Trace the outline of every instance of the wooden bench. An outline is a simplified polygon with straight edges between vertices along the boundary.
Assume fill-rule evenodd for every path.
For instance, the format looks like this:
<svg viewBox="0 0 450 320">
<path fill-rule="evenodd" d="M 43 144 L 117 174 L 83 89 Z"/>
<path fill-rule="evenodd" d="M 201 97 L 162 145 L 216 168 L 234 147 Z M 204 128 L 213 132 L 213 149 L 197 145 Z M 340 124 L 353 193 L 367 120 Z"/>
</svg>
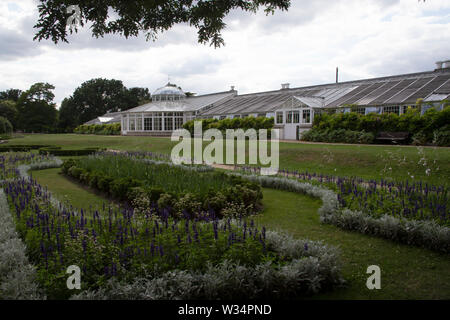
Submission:
<svg viewBox="0 0 450 320">
<path fill-rule="evenodd" d="M 407 140 L 409 136 L 409 132 L 380 132 L 376 138 L 376 140 L 384 140 L 389 141 L 395 143 Z"/>
</svg>

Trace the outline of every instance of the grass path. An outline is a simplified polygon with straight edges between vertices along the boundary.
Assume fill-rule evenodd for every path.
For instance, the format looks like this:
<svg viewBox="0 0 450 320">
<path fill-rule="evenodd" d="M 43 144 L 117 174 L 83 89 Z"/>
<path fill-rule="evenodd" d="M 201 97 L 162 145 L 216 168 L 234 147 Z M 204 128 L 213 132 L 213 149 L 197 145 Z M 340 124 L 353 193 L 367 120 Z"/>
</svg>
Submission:
<svg viewBox="0 0 450 320">
<path fill-rule="evenodd" d="M 60 201 L 65 203 L 67 202 L 75 208 L 89 209 L 91 206 L 93 210 L 102 208 L 103 204 L 107 204 L 111 203 L 111 200 L 105 198 L 100 195 L 96 194 L 87 188 L 83 187 L 82 185 L 68 179 L 60 174 L 61 169 L 58 168 L 33 171 L 31 173 L 34 179 L 40 184 L 47 187 L 54 197 L 55 197 Z"/>
<path fill-rule="evenodd" d="M 289 192 L 270 189 L 264 189 L 264 203 L 265 209 L 254 221 L 259 224 L 275 230 L 284 230 L 299 238 L 307 238 L 313 240 L 322 240 L 341 249 L 343 265 L 343 274 L 348 283 L 348 287 L 315 296 L 318 299 L 450 299 L 450 256 L 438 253 L 425 249 L 404 245 L 378 238 L 353 232 L 342 230 L 334 226 L 320 223 L 317 211 L 321 204 L 320 200 Z M 381 269 L 381 290 L 368 290 L 365 284 L 369 274 L 366 274 L 366 268 L 371 265 L 378 265 Z"/>
<path fill-rule="evenodd" d="M 322 240 L 326 243 L 339 247 L 342 253 L 343 274 L 348 283 L 346 288 L 340 289 L 314 296 L 313 299 L 450 299 L 450 256 L 437 253 L 428 250 L 394 243 L 390 241 L 356 233 L 342 230 L 334 226 L 321 224 L 317 211 L 321 204 L 320 200 L 289 192 L 270 189 L 263 189 L 265 210 L 255 218 L 255 222 L 270 229 L 287 231 L 297 238 L 307 238 L 313 240 Z M 67 179 L 58 173 L 60 169 L 49 169 L 38 171 L 33 171 L 33 175 L 40 184 L 47 186 L 54 195 L 61 200 L 67 199 L 76 207 L 84 207 L 88 204 L 95 206 L 102 206 L 103 202 L 108 200 L 87 190 L 80 185 Z M 373 264 L 381 266 L 381 290 L 368 290 L 365 285 L 367 277 L 366 270 L 368 266 Z"/>
</svg>

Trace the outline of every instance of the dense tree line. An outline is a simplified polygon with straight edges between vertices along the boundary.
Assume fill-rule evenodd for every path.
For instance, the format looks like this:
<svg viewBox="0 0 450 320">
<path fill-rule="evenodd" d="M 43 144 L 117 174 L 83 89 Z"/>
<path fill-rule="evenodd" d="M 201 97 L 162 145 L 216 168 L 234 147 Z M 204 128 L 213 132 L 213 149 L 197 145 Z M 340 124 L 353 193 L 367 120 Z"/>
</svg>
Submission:
<svg viewBox="0 0 450 320">
<path fill-rule="evenodd" d="M 150 101 L 151 97 L 148 89 L 136 87 L 127 89 L 120 80 L 96 78 L 85 82 L 78 87 L 70 97 L 63 100 L 60 109 L 60 114 L 59 129 L 66 132 L 72 132 L 74 128 L 108 112 L 113 112 L 122 111 L 133 108 Z"/>
<path fill-rule="evenodd" d="M 11 89 L 0 92 L 0 116 L 6 118 L 11 124 L 14 131 L 35 132 L 55 132 L 58 120 L 58 111 L 54 102 L 53 104 L 54 96 L 53 91 L 55 87 L 51 84 L 39 82 L 34 84 L 26 91 L 22 91 L 19 89 Z"/>
<path fill-rule="evenodd" d="M 35 83 L 27 90 L 11 89 L 0 92 L 0 115 L 9 121 L 14 131 L 51 133 L 60 132 L 73 132 L 73 129 L 82 124 L 106 113 L 126 110 L 151 101 L 151 96 L 148 89 L 136 87 L 127 89 L 120 80 L 98 78 L 87 81 L 81 84 L 70 97 L 63 99 L 59 111 L 54 102 L 53 85 L 46 83 Z"/>
</svg>

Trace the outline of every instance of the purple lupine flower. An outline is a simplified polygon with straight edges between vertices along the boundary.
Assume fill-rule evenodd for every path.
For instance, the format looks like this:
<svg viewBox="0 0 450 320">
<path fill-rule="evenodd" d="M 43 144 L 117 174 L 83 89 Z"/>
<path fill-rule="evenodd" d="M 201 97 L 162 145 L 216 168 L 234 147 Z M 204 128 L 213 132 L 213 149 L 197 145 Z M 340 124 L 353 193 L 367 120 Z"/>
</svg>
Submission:
<svg viewBox="0 0 450 320">
<path fill-rule="evenodd" d="M 214 235 L 214 239 L 217 240 L 218 238 L 218 225 L 217 221 L 214 221 L 213 225 Z"/>
<path fill-rule="evenodd" d="M 117 268 L 115 262 L 113 262 L 112 265 L 112 275 L 115 276 L 117 275 Z"/>
<path fill-rule="evenodd" d="M 150 248 L 151 252 L 151 255 L 154 256 L 155 246 L 153 241 L 152 240 Z"/>
</svg>

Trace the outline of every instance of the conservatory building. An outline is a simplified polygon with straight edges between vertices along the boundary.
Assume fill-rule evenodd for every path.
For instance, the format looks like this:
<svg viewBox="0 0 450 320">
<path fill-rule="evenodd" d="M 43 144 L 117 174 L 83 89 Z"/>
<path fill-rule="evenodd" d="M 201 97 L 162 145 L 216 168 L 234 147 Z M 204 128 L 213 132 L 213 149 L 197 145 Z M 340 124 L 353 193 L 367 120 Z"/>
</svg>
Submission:
<svg viewBox="0 0 450 320">
<path fill-rule="evenodd" d="M 152 93 L 152 102 L 121 112 L 122 135 L 169 135 L 189 120 L 212 118 L 217 119 L 255 117 L 274 117 L 275 127 L 280 129 L 280 139 L 299 140 L 304 131 L 310 129 L 315 115 L 322 112 L 356 112 L 361 114 L 376 113 L 390 113 L 403 114 L 409 106 L 416 107 L 420 101 L 422 112 L 431 107 L 442 108 L 442 101 L 450 98 L 450 60 L 435 63 L 437 67 L 434 71 L 429 71 L 376 78 L 309 86 L 305 87 L 290 88 L 288 83 L 282 84 L 279 90 L 238 95 L 233 86 L 230 91 L 194 96 L 187 95 L 176 85 L 170 83 Z"/>
<path fill-rule="evenodd" d="M 168 82 L 165 86 L 158 89 L 153 93 L 151 102 L 126 111 L 122 112 L 121 126 L 123 135 L 159 135 L 166 136 L 171 134 L 175 130 L 181 128 L 184 123 L 195 118 L 200 113 L 212 107 L 218 103 L 226 101 L 236 95 L 235 90 L 192 97 L 187 97 L 182 89 Z"/>
</svg>

